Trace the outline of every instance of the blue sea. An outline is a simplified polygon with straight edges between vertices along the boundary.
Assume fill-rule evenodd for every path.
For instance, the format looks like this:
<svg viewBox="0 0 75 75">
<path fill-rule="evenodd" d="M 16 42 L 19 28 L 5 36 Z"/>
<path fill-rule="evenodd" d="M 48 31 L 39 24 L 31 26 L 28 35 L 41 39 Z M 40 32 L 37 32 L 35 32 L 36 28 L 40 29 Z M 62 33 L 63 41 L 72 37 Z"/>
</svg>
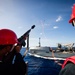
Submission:
<svg viewBox="0 0 75 75">
<path fill-rule="evenodd" d="M 28 73 L 27 71 L 28 75 L 58 75 L 60 70 L 61 70 L 61 66 L 54 62 L 54 60 L 51 60 L 37 57 L 31 56 L 27 54 L 25 58 L 24 56 L 24 61 L 27 61 L 28 63 Z M 22 48 L 21 53 L 23 55 L 25 51 L 25 48 Z M 60 61 L 58 62 L 63 63 L 63 61 Z"/>
</svg>

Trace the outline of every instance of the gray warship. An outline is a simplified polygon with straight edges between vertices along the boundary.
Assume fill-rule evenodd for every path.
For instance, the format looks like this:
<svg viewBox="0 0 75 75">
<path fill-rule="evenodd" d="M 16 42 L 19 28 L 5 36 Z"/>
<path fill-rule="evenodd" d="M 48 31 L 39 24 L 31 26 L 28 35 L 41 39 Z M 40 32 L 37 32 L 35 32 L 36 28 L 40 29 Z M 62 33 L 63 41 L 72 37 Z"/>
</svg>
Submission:
<svg viewBox="0 0 75 75">
<path fill-rule="evenodd" d="M 54 48 L 55 47 L 50 47 L 46 46 L 42 47 L 44 46 L 41 46 L 40 39 L 39 37 L 39 46 L 30 47 L 30 50 L 28 54 L 32 56 L 38 57 L 46 59 L 51 59 L 49 60 L 53 59 L 51 60 L 55 59 L 60 60 L 64 60 L 68 57 L 75 55 L 75 47 L 73 47 L 74 45 L 74 43 L 70 44 L 67 44 L 63 46 L 62 44 L 58 43 L 58 46 Z"/>
</svg>

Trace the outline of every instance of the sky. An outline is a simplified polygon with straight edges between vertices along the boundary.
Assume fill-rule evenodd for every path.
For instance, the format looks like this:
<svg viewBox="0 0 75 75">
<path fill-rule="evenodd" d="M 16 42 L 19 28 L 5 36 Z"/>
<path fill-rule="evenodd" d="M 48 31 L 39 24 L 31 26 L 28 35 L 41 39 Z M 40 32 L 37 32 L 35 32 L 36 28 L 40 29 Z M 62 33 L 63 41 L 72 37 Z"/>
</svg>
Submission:
<svg viewBox="0 0 75 75">
<path fill-rule="evenodd" d="M 29 44 L 30 48 L 32 46 L 38 46 L 39 44 L 39 39 L 40 37 L 41 46 L 48 46 L 52 47 L 53 46 L 57 46 L 58 43 L 64 44 L 67 43 L 75 43 L 75 27 L 73 27 L 69 21 L 71 17 L 72 9 L 73 5 L 75 2 L 75 0 L 0 0 L 0 29 L 6 28 L 9 29 L 13 30 L 17 35 L 18 38 L 23 34 L 29 29 L 30 29 L 32 25 L 35 25 L 35 28 L 32 30 L 31 31 L 29 37 Z"/>
</svg>

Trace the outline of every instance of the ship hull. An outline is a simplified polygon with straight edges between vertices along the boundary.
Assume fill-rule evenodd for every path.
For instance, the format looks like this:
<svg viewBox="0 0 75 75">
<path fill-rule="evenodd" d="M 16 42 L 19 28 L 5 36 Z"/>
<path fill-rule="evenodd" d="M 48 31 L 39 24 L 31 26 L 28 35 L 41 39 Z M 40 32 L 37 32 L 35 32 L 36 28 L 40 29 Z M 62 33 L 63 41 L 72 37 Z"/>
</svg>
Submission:
<svg viewBox="0 0 75 75">
<path fill-rule="evenodd" d="M 73 52 L 65 52 L 67 51 L 60 52 L 62 51 L 58 52 L 54 52 L 50 50 L 50 47 L 30 47 L 29 55 L 42 58 L 47 59 L 51 59 L 64 60 L 68 57 L 75 55 L 75 53 Z"/>
</svg>

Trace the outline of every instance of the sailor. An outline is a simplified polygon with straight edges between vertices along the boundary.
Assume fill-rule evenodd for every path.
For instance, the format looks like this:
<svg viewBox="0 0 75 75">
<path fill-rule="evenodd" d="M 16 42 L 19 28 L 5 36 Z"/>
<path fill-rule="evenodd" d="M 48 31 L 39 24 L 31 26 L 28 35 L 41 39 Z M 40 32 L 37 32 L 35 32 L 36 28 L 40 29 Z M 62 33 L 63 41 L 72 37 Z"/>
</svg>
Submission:
<svg viewBox="0 0 75 75">
<path fill-rule="evenodd" d="M 15 34 L 16 33 L 9 29 L 1 29 L 0 32 L 0 75 L 26 75 L 26 65 L 24 60 L 23 59 L 21 53 L 20 55 L 20 51 L 22 47 L 19 43 L 17 39 L 17 35 Z M 13 61 L 14 59 L 14 63 Z M 16 45 L 17 44 L 19 45 Z"/>
<path fill-rule="evenodd" d="M 64 62 L 62 66 L 62 68 L 59 74 L 60 75 L 75 75 L 75 56 L 70 56 L 72 57 L 68 57 Z M 75 3 L 72 10 L 71 20 L 70 18 L 69 23 L 72 23 L 73 26 L 75 26 Z"/>
</svg>

